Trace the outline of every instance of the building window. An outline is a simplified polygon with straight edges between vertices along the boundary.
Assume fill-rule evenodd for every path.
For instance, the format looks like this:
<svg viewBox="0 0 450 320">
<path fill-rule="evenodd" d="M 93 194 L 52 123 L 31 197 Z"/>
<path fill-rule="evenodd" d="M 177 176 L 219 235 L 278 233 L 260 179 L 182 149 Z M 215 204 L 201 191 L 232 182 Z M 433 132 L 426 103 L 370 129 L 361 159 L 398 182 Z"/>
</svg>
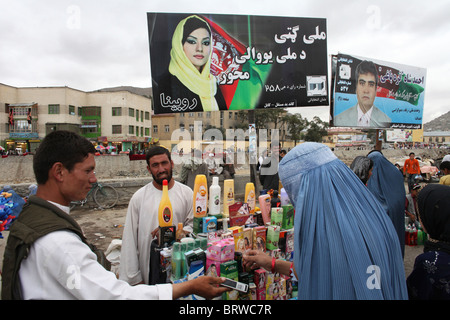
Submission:
<svg viewBox="0 0 450 320">
<path fill-rule="evenodd" d="M 194 126 L 195 125 L 191 124 L 189 126 L 189 132 L 194 132 Z"/>
<path fill-rule="evenodd" d="M 81 128 L 82 134 L 94 133 L 98 133 L 99 126 L 98 125 L 97 121 L 83 121 Z"/>
<path fill-rule="evenodd" d="M 195 113 L 194 115 L 194 112 L 189 112 L 189 117 L 194 117 Z"/>
<path fill-rule="evenodd" d="M 143 120 L 144 113 L 145 112 L 141 111 L 141 122 L 143 122 L 144 118 Z"/>
<path fill-rule="evenodd" d="M 165 130 L 166 134 L 168 132 L 170 132 L 170 126 L 169 125 L 165 125 Z"/>
<path fill-rule="evenodd" d="M 134 135 L 134 126 L 129 126 L 129 132 L 127 133 L 132 134 Z"/>
<path fill-rule="evenodd" d="M 182 131 L 183 132 L 185 128 L 185 125 L 184 124 L 180 124 L 180 131 Z M 166 132 L 167 132 L 167 131 L 166 130 Z"/>
<path fill-rule="evenodd" d="M 112 125 L 112 134 L 121 134 L 122 132 L 122 125 Z"/>
<path fill-rule="evenodd" d="M 150 128 L 146 127 L 145 130 L 145 136 L 149 136 L 150 134 Z"/>
<path fill-rule="evenodd" d="M 179 113 L 180 118 L 181 117 L 185 117 L 185 114 L 183 113 Z"/>
<path fill-rule="evenodd" d="M 202 118 L 203 116 L 203 112 L 198 112 L 197 115 L 198 118 Z"/>
<path fill-rule="evenodd" d="M 59 114 L 60 112 L 60 105 L 58 104 L 49 104 L 48 107 L 48 114 Z"/>
<path fill-rule="evenodd" d="M 89 106 L 91 107 L 83 107 L 82 113 L 84 117 L 89 116 L 101 116 L 101 107 Z"/>
<path fill-rule="evenodd" d="M 122 114 L 122 107 L 113 107 L 112 110 L 112 116 L 121 116 Z"/>
<path fill-rule="evenodd" d="M 153 125 L 153 133 L 158 133 L 158 126 L 157 125 Z"/>
<path fill-rule="evenodd" d="M 71 105 L 69 105 L 69 114 L 71 115 L 75 115 L 75 106 Z"/>
<path fill-rule="evenodd" d="M 136 120 L 138 123 L 139 119 L 139 110 L 136 110 Z"/>
<path fill-rule="evenodd" d="M 150 113 L 149 112 L 145 112 L 145 120 L 150 120 Z"/>
<path fill-rule="evenodd" d="M 134 117 L 135 113 L 135 109 L 131 108 L 129 108 L 129 115 L 130 117 Z"/>
<path fill-rule="evenodd" d="M 208 111 L 206 113 L 206 118 L 211 118 L 211 113 L 212 112 Z"/>
</svg>

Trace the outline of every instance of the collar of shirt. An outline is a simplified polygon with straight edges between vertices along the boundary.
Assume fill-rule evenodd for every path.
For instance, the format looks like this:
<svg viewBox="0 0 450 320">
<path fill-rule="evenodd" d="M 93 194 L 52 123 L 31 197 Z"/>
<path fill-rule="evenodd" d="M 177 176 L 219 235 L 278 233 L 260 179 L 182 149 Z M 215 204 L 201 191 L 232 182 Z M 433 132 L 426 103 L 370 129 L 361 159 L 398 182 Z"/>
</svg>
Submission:
<svg viewBox="0 0 450 320">
<path fill-rule="evenodd" d="M 358 105 L 357 109 L 358 111 L 358 126 L 368 126 L 370 125 L 371 115 L 373 108 L 373 106 L 365 113 L 364 114 L 359 104 Z"/>
<path fill-rule="evenodd" d="M 70 214 L 70 207 L 68 206 L 64 206 L 60 204 L 47 200 L 50 203 L 54 205 L 63 211 L 68 214 Z"/>
</svg>

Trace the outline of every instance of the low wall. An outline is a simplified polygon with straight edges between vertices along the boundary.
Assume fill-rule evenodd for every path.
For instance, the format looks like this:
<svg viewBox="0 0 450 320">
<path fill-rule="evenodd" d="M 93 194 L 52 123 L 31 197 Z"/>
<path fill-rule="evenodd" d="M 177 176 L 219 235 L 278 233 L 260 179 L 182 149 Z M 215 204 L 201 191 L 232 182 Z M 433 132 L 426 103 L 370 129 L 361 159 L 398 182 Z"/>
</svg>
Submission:
<svg viewBox="0 0 450 320">
<path fill-rule="evenodd" d="M 96 157 L 96 176 L 99 181 L 105 183 L 112 185 L 118 189 L 120 197 L 119 204 L 127 204 L 132 194 L 138 189 L 147 183 L 149 183 L 152 179 L 146 167 L 146 162 L 143 160 L 130 161 L 128 155 L 106 155 Z M 30 184 L 35 183 L 34 174 L 32 168 L 33 155 L 27 155 L 25 156 L 10 156 L 6 158 L 0 158 L 0 189 L 5 185 L 11 185 L 14 190 L 22 196 L 28 195 L 28 188 Z M 447 153 L 443 150 L 439 149 L 407 149 L 401 150 L 387 149 L 382 151 L 385 156 L 393 163 L 407 157 L 411 151 L 415 152 L 416 156 L 419 156 L 425 161 L 429 159 L 438 159 L 443 157 Z M 245 188 L 245 184 L 250 181 L 248 166 L 244 165 L 238 172 L 235 177 L 235 193 L 238 198 L 244 194 Z M 361 155 L 366 155 L 370 150 L 354 150 L 336 149 L 334 152 L 338 158 L 349 166 L 355 157 Z M 176 165 L 174 171 L 174 176 L 176 180 L 180 170 L 180 165 Z M 223 178 L 221 177 L 219 182 L 223 188 Z"/>
</svg>

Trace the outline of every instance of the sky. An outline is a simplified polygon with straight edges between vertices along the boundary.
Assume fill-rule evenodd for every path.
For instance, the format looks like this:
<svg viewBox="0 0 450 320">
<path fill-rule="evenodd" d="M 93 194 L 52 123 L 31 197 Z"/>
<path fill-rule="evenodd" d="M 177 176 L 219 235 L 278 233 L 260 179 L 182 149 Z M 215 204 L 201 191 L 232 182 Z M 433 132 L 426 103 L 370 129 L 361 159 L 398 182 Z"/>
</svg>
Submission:
<svg viewBox="0 0 450 320">
<path fill-rule="evenodd" d="M 237 14 L 275 16 L 327 18 L 328 55 L 342 53 L 413 66 L 427 69 L 423 123 L 427 123 L 450 110 L 446 77 L 450 74 L 450 61 L 448 54 L 450 47 L 450 0 L 434 0 L 429 3 L 417 0 L 404 1 L 380 0 L 376 1 L 352 0 L 333 1 L 329 0 L 238 0 L 219 1 L 215 0 L 187 1 L 183 0 L 23 0 L 10 1 L 0 0 L 0 83 L 16 87 L 66 86 L 84 91 L 92 91 L 103 88 L 121 86 L 151 87 L 151 80 L 147 12 L 204 13 Z M 288 109 L 310 119 L 316 115 L 328 122 L 329 106 Z"/>
</svg>

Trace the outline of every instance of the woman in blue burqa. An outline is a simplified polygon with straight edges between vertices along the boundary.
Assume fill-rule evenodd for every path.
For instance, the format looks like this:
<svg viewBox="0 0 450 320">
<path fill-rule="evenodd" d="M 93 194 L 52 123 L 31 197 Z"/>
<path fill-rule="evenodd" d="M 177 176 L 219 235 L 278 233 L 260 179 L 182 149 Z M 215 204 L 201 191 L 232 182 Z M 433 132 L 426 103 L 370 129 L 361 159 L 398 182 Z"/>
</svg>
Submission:
<svg viewBox="0 0 450 320">
<path fill-rule="evenodd" d="M 381 204 L 391 221 L 398 236 L 402 255 L 404 257 L 405 239 L 405 201 L 406 197 L 403 174 L 388 160 L 383 155 L 380 151 L 374 150 L 367 155 L 374 163 L 371 177 L 370 178 L 367 183 L 367 187 Z"/>
<path fill-rule="evenodd" d="M 408 299 L 407 293 L 404 268 L 398 239 L 392 224 L 381 205 L 357 176 L 324 145 L 316 143 L 303 143 L 290 151 L 279 164 L 279 176 L 295 208 L 295 240 L 294 263 L 295 271 L 298 278 L 298 299 L 325 299 L 329 300 L 340 299 L 348 300 L 359 299 L 365 300 L 374 299 Z"/>
</svg>

